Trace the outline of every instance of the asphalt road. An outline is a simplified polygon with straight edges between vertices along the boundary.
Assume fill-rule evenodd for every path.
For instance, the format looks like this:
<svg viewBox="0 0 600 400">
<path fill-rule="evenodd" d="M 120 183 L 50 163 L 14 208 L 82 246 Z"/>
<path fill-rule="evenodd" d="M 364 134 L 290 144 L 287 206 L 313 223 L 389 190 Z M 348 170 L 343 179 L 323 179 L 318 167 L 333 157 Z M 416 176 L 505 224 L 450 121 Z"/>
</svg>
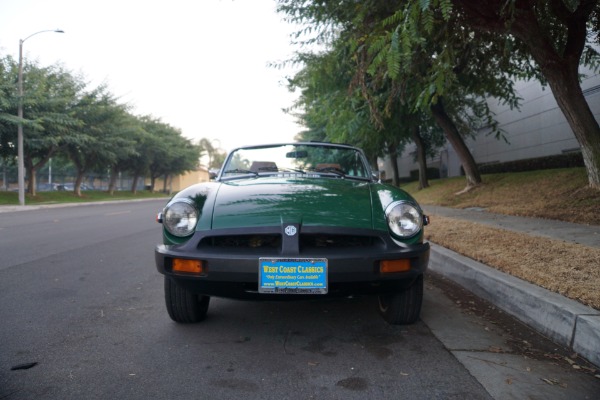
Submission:
<svg viewBox="0 0 600 400">
<path fill-rule="evenodd" d="M 377 315 L 375 298 L 362 298 L 308 302 L 245 302 L 213 298 L 207 320 L 197 325 L 177 325 L 169 319 L 164 306 L 162 276 L 155 271 L 153 248 L 160 240 L 160 226 L 153 221 L 164 201 L 145 202 L 44 209 L 0 214 L 0 399 L 213 399 L 246 398 L 275 399 L 482 399 L 503 398 L 507 387 L 516 388 L 504 375 L 486 370 L 479 374 L 470 359 L 491 358 L 483 364 L 494 366 L 495 351 L 473 354 L 467 344 L 456 344 L 457 336 L 480 347 L 477 338 L 491 334 L 484 321 L 465 316 L 442 290 L 428 283 L 423 319 L 414 325 L 398 327 L 388 325 Z M 536 378 L 533 387 L 518 388 L 520 395 L 530 390 L 543 394 L 536 386 L 551 387 Z M 584 386 L 581 399 L 598 386 Z M 494 340 L 503 341 L 499 332 Z M 486 342 L 484 348 L 494 347 Z"/>
</svg>

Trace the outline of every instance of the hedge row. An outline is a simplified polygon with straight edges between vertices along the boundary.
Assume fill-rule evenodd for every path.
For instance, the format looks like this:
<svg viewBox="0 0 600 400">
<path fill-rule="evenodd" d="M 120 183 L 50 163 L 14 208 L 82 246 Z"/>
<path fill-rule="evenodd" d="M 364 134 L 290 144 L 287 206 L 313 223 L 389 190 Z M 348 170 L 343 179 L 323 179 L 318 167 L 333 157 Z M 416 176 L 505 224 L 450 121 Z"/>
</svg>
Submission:
<svg viewBox="0 0 600 400">
<path fill-rule="evenodd" d="M 584 167 L 583 157 L 581 152 L 574 152 L 557 155 L 512 161 L 508 162 L 483 164 L 478 165 L 481 174 L 507 173 L 512 172 L 520 172 L 547 169 Z"/>
<path fill-rule="evenodd" d="M 522 172 L 536 170 L 548 169 L 567 168 L 584 167 L 583 157 L 581 152 L 573 152 L 562 154 L 549 156 L 498 163 L 488 163 L 478 164 L 480 174 L 508 173 L 511 172 Z M 401 184 L 418 181 L 419 175 L 418 170 L 410 170 L 410 177 L 402 177 L 398 180 Z M 440 172 L 438 168 L 427 168 L 427 179 L 440 179 Z M 461 175 L 464 175 L 464 171 L 461 166 Z M 391 178 L 385 181 L 391 183 Z"/>
<path fill-rule="evenodd" d="M 426 171 L 427 179 L 440 179 L 440 170 L 437 168 L 427 168 Z M 418 169 L 416 170 L 411 170 L 410 172 L 410 176 L 409 181 L 418 181 L 419 179 L 419 173 Z"/>
</svg>

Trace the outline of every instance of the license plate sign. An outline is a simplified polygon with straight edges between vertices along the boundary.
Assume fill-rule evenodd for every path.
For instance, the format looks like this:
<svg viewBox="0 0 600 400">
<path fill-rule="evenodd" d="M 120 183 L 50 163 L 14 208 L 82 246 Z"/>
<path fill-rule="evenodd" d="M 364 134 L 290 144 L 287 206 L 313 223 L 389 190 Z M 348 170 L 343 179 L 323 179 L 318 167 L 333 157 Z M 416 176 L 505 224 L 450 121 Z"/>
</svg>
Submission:
<svg viewBox="0 0 600 400">
<path fill-rule="evenodd" d="M 288 294 L 326 294 L 328 290 L 328 278 L 327 259 L 317 258 L 297 258 L 293 259 L 285 258 L 259 258 L 259 293 Z"/>
</svg>

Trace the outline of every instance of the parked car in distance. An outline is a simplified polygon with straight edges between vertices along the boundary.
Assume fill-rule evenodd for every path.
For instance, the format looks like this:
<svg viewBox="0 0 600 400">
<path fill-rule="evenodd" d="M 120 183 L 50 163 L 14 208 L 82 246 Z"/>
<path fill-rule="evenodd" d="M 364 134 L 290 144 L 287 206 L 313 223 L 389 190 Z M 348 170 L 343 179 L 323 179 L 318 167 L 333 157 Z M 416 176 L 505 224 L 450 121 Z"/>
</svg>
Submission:
<svg viewBox="0 0 600 400">
<path fill-rule="evenodd" d="M 164 290 L 166 307 L 170 318 L 179 323 L 199 322 L 206 317 L 211 297 L 272 300 L 322 298 L 337 296 L 378 295 L 378 309 L 385 320 L 392 324 L 411 324 L 419 318 L 423 295 L 423 277 L 428 265 L 430 246 L 425 242 L 423 229 L 428 220 L 415 200 L 400 188 L 378 182 L 362 150 L 351 146 L 326 143 L 301 142 L 242 147 L 230 152 L 216 180 L 191 186 L 176 194 L 156 217 L 163 226 L 163 242 L 155 248 L 156 267 L 164 276 Z"/>
<path fill-rule="evenodd" d="M 72 183 L 64 183 L 66 184 L 61 184 L 57 185 L 57 189 L 55 190 L 68 191 L 73 191 L 74 189 L 74 184 Z M 94 188 L 86 184 L 81 184 L 80 186 L 80 190 L 84 191 L 89 190 L 95 190 Z"/>
<path fill-rule="evenodd" d="M 57 190 L 58 184 L 52 183 L 41 183 L 37 185 L 37 189 L 36 190 L 40 192 L 45 191 L 53 191 Z"/>
</svg>

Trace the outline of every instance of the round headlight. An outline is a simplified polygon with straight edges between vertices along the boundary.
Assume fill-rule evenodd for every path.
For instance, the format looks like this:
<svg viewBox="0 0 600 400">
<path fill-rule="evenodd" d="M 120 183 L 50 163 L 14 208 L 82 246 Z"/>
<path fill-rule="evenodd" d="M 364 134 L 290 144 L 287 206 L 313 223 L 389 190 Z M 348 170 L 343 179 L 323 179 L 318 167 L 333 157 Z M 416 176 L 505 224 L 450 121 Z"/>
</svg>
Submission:
<svg viewBox="0 0 600 400">
<path fill-rule="evenodd" d="M 391 204 L 387 207 L 385 214 L 389 227 L 393 234 L 400 238 L 408 238 L 413 236 L 421 230 L 423 222 L 423 219 L 421 211 L 411 203 L 398 201 Z"/>
<path fill-rule="evenodd" d="M 179 237 L 184 237 L 193 233 L 198 221 L 198 210 L 191 204 L 183 200 L 181 201 L 177 201 L 167 206 L 164 213 L 163 220 L 163 224 L 169 233 Z"/>
</svg>

